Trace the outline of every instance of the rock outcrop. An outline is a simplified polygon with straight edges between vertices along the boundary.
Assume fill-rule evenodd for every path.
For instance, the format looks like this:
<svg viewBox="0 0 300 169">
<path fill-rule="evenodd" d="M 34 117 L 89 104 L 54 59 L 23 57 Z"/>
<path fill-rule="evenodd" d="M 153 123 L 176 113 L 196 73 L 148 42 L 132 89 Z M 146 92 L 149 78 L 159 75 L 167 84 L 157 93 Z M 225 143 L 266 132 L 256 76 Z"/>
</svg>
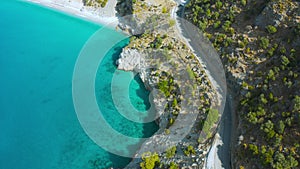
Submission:
<svg viewBox="0 0 300 169">
<path fill-rule="evenodd" d="M 116 64 L 118 65 L 118 69 L 120 70 L 131 71 L 139 72 L 140 68 L 145 66 L 145 60 L 144 62 L 145 57 L 135 49 L 123 49 L 122 53 L 121 53 L 120 57 L 117 61 Z"/>
</svg>

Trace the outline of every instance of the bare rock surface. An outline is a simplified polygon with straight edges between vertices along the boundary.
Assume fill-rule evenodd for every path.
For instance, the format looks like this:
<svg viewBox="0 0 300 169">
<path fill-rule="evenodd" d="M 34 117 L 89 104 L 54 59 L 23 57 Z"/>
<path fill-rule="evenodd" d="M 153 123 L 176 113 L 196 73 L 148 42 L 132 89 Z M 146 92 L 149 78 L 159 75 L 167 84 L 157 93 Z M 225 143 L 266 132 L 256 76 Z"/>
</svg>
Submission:
<svg viewBox="0 0 300 169">
<path fill-rule="evenodd" d="M 123 49 L 123 51 L 120 55 L 120 58 L 117 60 L 116 64 L 118 65 L 118 69 L 128 71 L 134 71 L 135 69 L 139 69 L 143 64 L 144 66 L 144 56 L 135 49 Z"/>
</svg>

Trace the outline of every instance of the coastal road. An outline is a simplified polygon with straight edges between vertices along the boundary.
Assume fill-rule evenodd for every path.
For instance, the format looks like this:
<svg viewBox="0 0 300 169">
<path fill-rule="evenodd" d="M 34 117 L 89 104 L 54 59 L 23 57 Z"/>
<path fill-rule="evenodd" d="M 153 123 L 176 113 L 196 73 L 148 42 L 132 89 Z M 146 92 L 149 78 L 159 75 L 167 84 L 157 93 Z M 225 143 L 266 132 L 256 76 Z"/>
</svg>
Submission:
<svg viewBox="0 0 300 169">
<path fill-rule="evenodd" d="M 181 34 L 188 42 L 190 46 L 194 51 L 201 61 L 203 66 L 208 74 L 208 76 L 214 79 L 210 79 L 219 92 L 226 92 L 227 89 L 224 72 L 219 70 L 224 70 L 223 66 L 220 60 L 215 57 L 219 55 L 215 51 L 211 50 L 210 42 L 204 37 L 198 33 L 198 29 L 195 29 L 195 26 L 191 26 L 188 22 L 183 19 L 184 11 L 184 6 L 180 6 L 178 11 L 176 8 L 172 13 L 177 11 L 177 16 L 173 16 L 176 20 L 176 24 L 177 29 L 180 29 Z M 212 169 L 223 169 L 221 168 L 230 169 L 231 167 L 231 154 L 230 149 L 231 145 L 232 125 L 232 115 L 231 96 L 227 93 L 226 98 L 222 98 L 223 102 L 225 105 L 224 111 L 213 143 L 207 157 L 206 161 L 205 168 Z"/>
</svg>

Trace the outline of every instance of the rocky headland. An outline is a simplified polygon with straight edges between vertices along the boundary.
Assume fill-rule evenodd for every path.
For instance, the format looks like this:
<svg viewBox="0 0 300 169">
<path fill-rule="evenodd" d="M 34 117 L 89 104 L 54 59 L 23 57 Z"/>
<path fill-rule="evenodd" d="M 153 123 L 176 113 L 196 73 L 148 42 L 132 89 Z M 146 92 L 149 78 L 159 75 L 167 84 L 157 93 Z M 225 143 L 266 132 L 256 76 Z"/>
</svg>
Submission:
<svg viewBox="0 0 300 169">
<path fill-rule="evenodd" d="M 137 72 L 147 88 L 152 91 L 157 115 L 157 122 L 160 128 L 153 136 L 143 143 L 132 162 L 126 168 L 136 168 L 144 165 L 146 160 L 152 159 L 157 156 L 161 167 L 179 166 L 183 168 L 199 167 L 203 166 L 210 143 L 216 130 L 219 118 L 219 112 L 213 109 L 221 104 L 216 91 L 206 74 L 202 65 L 193 52 L 178 34 L 175 24 L 176 21 L 170 17 L 170 13 L 176 5 L 173 1 L 147 1 L 125 1 L 119 2 L 117 6 L 121 16 L 127 16 L 120 20 L 119 28 L 132 35 L 129 45 L 124 48 L 117 62 L 118 69 Z M 204 121 L 210 118 L 210 124 Z M 122 10 L 127 8 L 132 10 Z M 152 11 L 148 13 L 143 11 Z"/>
</svg>

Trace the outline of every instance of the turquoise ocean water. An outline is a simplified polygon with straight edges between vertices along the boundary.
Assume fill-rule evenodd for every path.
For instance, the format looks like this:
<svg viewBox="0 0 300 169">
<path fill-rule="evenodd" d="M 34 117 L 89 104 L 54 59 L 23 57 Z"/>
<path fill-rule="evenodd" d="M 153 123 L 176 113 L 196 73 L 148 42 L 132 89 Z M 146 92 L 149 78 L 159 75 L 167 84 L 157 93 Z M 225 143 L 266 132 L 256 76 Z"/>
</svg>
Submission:
<svg viewBox="0 0 300 169">
<path fill-rule="evenodd" d="M 115 167 L 120 168 L 124 167 L 131 159 L 111 154 L 98 147 L 84 132 L 77 119 L 72 100 L 72 75 L 76 60 L 82 47 L 92 34 L 98 30 L 101 26 L 35 5 L 19 1 L 4 0 L 0 1 L 0 51 L 0 76 L 1 80 L 0 89 L 0 169 L 82 169 Z M 149 136 L 157 130 L 157 126 L 153 123 L 145 124 L 139 124 L 131 122 L 122 117 L 114 107 L 112 102 L 110 90 L 110 82 L 116 69 L 114 63 L 123 46 L 129 41 L 125 40 L 116 45 L 106 56 L 99 68 L 95 82 L 96 86 L 95 92 L 99 102 L 102 112 L 113 128 L 120 132 L 133 137 Z M 139 79 L 135 78 L 130 84 L 129 97 L 132 104 L 138 109 L 143 111 L 149 108 L 148 93 Z M 120 78 L 129 79 L 131 74 L 127 72 L 117 71 Z M 102 36 L 112 36 L 117 33 L 112 29 L 111 33 Z"/>
</svg>

